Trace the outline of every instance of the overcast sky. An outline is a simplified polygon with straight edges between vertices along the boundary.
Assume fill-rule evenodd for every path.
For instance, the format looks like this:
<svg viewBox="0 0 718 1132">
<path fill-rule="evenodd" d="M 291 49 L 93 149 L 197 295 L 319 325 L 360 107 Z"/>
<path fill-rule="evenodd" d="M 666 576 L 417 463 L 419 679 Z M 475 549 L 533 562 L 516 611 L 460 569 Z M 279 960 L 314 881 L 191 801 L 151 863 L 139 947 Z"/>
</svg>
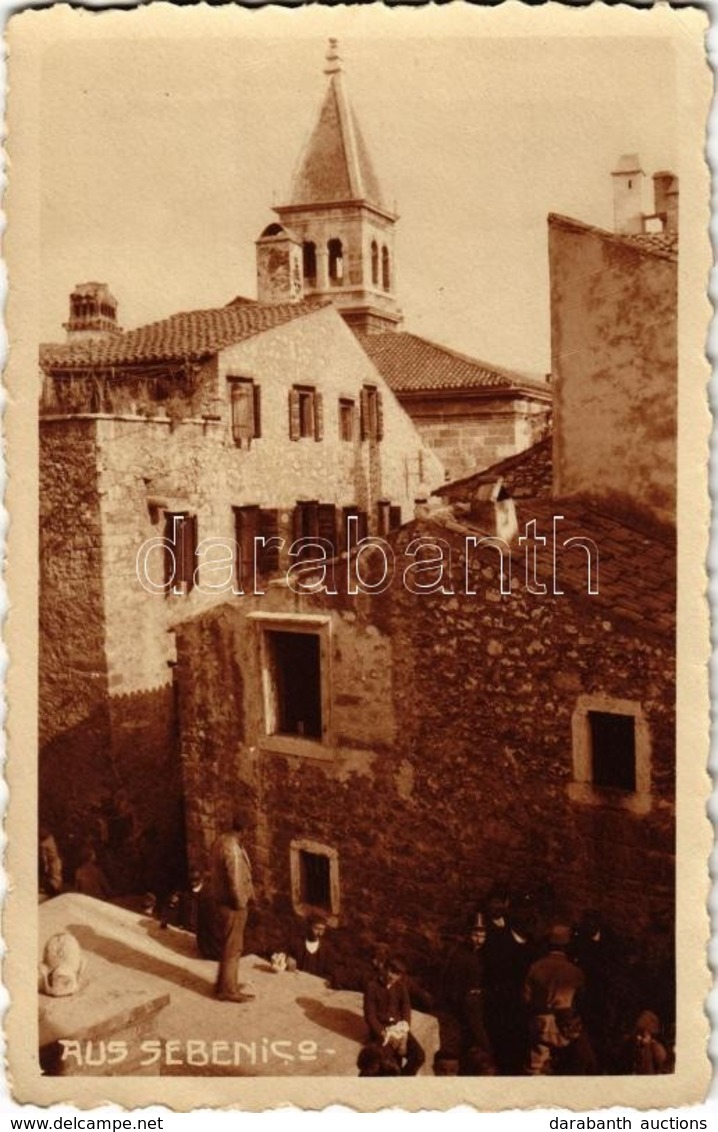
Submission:
<svg viewBox="0 0 718 1132">
<path fill-rule="evenodd" d="M 539 373 L 550 369 L 546 214 L 554 211 L 612 228 L 612 171 L 620 154 L 639 152 L 645 170 L 648 212 L 654 170 L 678 168 L 674 43 L 666 37 L 544 35 L 529 18 L 524 37 L 486 37 L 486 23 L 471 24 L 465 37 L 406 35 L 406 22 L 373 36 L 371 18 L 355 23 L 334 19 L 330 9 L 301 25 L 302 37 L 255 35 L 250 21 L 215 36 L 143 36 L 140 23 L 109 40 L 94 33 L 55 44 L 42 57 L 42 340 L 62 340 L 70 290 L 78 281 L 105 280 L 118 300 L 120 323 L 127 329 L 184 309 L 222 305 L 238 294 L 256 295 L 254 241 L 272 217 L 271 204 L 285 202 L 301 147 L 315 119 L 327 80 L 323 73 L 327 35 L 339 34 L 347 86 L 386 198 L 400 213 L 397 235 L 397 284 L 405 328 L 495 363 Z"/>
</svg>

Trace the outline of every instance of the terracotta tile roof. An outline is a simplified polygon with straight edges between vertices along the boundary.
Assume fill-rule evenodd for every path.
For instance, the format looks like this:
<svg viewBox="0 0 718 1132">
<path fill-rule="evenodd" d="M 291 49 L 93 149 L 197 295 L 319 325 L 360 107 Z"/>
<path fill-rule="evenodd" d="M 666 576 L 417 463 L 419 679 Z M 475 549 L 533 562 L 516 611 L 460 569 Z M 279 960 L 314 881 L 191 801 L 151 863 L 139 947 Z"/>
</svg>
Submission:
<svg viewBox="0 0 718 1132">
<path fill-rule="evenodd" d="M 618 233 L 601 228 L 591 224 L 558 214 L 550 213 L 548 217 L 549 226 L 555 226 L 570 229 L 574 231 L 585 231 L 592 232 L 610 241 L 630 246 L 664 259 L 677 262 L 679 238 L 677 232 L 633 233 Z"/>
<path fill-rule="evenodd" d="M 502 476 L 505 492 L 514 499 L 551 498 L 553 477 L 552 450 L 552 437 L 548 436 L 524 451 L 470 475 L 448 483 L 436 490 L 435 494 L 449 499 L 458 501 L 480 482 L 484 482 Z"/>
<path fill-rule="evenodd" d="M 557 527 L 558 559 L 557 581 L 561 589 L 605 610 L 607 621 L 630 622 L 648 633 L 671 634 L 675 629 L 676 593 L 676 543 L 672 534 L 648 533 L 589 504 L 554 499 L 519 502 L 517 509 L 520 530 L 524 531 L 526 523 L 536 518 L 536 533 L 545 536 L 550 549 L 554 516 L 563 516 Z M 582 546 L 562 547 L 562 543 L 573 536 L 592 539 L 598 549 L 598 595 L 587 595 L 587 554 Z M 551 593 L 552 586 L 547 564 L 550 556 L 538 554 L 537 560 L 544 563 L 546 574 L 539 570 L 539 578 L 545 581 Z"/>
<path fill-rule="evenodd" d="M 129 366 L 143 363 L 186 360 L 197 361 L 208 357 L 225 347 L 308 314 L 329 303 L 307 302 L 266 305 L 244 300 L 235 300 L 226 307 L 178 313 L 168 318 L 100 341 L 82 341 L 63 344 L 45 344 L 40 347 L 40 360 L 43 368 L 85 368 L 89 366 Z"/>
<path fill-rule="evenodd" d="M 657 253 L 671 259 L 677 259 L 678 253 L 678 232 L 657 232 L 654 233 L 623 234 L 620 238 L 645 250 Z"/>
<path fill-rule="evenodd" d="M 545 383 L 518 373 L 502 369 L 432 342 L 408 332 L 389 331 L 379 334 L 358 334 L 363 347 L 391 388 L 397 394 L 414 392 L 473 389 L 525 389 L 531 392 L 542 393 L 547 400 L 550 395 L 550 387 Z"/>
</svg>

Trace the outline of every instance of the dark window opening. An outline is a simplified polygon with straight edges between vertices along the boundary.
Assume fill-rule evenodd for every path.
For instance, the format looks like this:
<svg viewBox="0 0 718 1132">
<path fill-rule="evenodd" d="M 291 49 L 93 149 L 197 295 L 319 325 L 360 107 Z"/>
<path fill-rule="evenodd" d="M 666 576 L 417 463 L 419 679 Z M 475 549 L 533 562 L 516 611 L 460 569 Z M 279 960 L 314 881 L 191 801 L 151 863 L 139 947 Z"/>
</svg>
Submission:
<svg viewBox="0 0 718 1132">
<path fill-rule="evenodd" d="M 378 286 L 379 280 L 379 259 L 378 246 L 375 240 L 371 242 L 371 277 L 373 285 Z"/>
<path fill-rule="evenodd" d="M 335 238 L 328 241 L 327 247 L 329 260 L 328 264 L 329 278 L 331 283 L 338 285 L 343 282 L 344 269 L 343 268 L 343 248 L 341 240 Z"/>
<path fill-rule="evenodd" d="M 636 786 L 635 721 L 634 716 L 603 712 L 588 712 L 591 743 L 591 759 L 592 781 L 595 786 L 618 789 L 635 793 Z"/>
<path fill-rule="evenodd" d="M 304 278 L 308 283 L 315 284 L 317 272 L 316 259 L 316 244 L 310 241 L 303 244 L 303 274 Z"/>
<path fill-rule="evenodd" d="M 321 739 L 322 734 L 320 639 L 316 634 L 285 632 L 270 632 L 268 636 L 271 653 L 276 699 L 276 733 Z"/>
<path fill-rule="evenodd" d="M 387 246 L 382 246 L 382 284 L 383 290 L 389 292 L 391 285 L 390 262 L 389 252 Z"/>
<path fill-rule="evenodd" d="M 300 849 L 299 855 L 300 871 L 300 893 L 302 903 L 331 912 L 330 863 L 330 857 Z"/>
</svg>

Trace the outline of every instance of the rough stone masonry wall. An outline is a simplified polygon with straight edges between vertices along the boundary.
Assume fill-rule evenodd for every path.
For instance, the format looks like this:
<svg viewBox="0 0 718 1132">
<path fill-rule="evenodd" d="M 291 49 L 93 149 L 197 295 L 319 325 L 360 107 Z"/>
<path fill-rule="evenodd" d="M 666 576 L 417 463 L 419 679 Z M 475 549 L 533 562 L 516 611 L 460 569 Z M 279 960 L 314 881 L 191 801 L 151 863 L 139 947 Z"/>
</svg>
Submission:
<svg viewBox="0 0 718 1132">
<path fill-rule="evenodd" d="M 73 805 L 91 782 L 98 778 L 101 752 L 107 751 L 109 721 L 106 708 L 107 672 L 104 651 L 104 617 L 102 559 L 102 535 L 97 479 L 97 450 L 95 422 L 89 419 L 69 422 L 42 421 L 40 437 L 40 566 L 39 729 L 41 810 L 48 821 L 56 823 L 62 809 Z"/>
<path fill-rule="evenodd" d="M 480 414 L 460 402 L 418 406 L 412 401 L 405 404 L 422 439 L 434 451 L 444 467 L 449 480 L 459 479 L 523 451 L 545 435 L 549 424 L 549 409 L 545 404 L 527 401 L 483 402 Z"/>
<path fill-rule="evenodd" d="M 673 642 L 626 629 L 606 609 L 566 596 L 539 598 L 518 589 L 503 597 L 493 563 L 471 569 L 477 594 L 412 595 L 398 582 L 378 598 L 301 600 L 301 609 L 330 609 L 333 620 L 333 704 L 352 706 L 342 729 L 343 744 L 365 748 L 361 760 L 339 754 L 325 760 L 267 753 L 256 739 L 261 697 L 251 639 L 240 606 L 225 607 L 181 629 L 178 644 L 184 770 L 193 813 L 189 826 L 190 852 L 202 859 L 214 834 L 222 801 L 239 790 L 256 806 L 251 848 L 258 866 L 259 898 L 254 924 L 257 941 L 269 946 L 281 939 L 291 919 L 289 841 L 307 836 L 339 851 L 343 926 L 334 939 L 349 954 L 388 937 L 421 969 L 435 959 L 444 936 L 456 933 L 495 879 L 517 890 L 541 890 L 555 912 L 574 918 L 586 907 L 597 908 L 623 937 L 662 939 L 669 953 L 673 908 Z M 572 773 L 571 716 L 582 692 L 641 701 L 652 736 L 652 811 L 643 817 L 606 806 L 588 806 L 568 799 Z M 456 555 L 457 591 L 461 588 L 463 561 Z M 386 730 L 372 735 L 370 729 L 383 718 Z M 296 612 L 299 598 L 284 603 Z M 351 652 L 340 642 L 353 639 Z"/>
<path fill-rule="evenodd" d="M 549 232 L 552 327 L 552 369 L 555 385 L 554 469 L 556 493 L 565 496 L 585 492 L 609 502 L 624 497 L 665 521 L 675 521 L 677 405 L 677 264 L 611 235 L 559 217 L 551 217 Z"/>
</svg>

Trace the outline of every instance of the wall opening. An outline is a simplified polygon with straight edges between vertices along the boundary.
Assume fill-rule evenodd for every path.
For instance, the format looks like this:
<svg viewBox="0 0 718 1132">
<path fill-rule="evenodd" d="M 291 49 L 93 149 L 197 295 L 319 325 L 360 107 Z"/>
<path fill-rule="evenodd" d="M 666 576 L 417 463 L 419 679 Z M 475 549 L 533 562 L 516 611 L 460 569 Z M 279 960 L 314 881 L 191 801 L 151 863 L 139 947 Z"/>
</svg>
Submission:
<svg viewBox="0 0 718 1132">
<path fill-rule="evenodd" d="M 306 917 L 314 913 L 323 914 L 332 926 L 337 926 L 340 907 L 339 859 L 337 850 L 320 842 L 305 838 L 297 838 L 290 842 L 290 870 L 292 903 L 296 914 Z"/>
<path fill-rule="evenodd" d="M 330 282 L 335 285 L 340 285 L 343 281 L 344 274 L 343 257 L 343 248 L 341 240 L 334 238 L 329 240 L 327 245 L 328 255 L 328 269 Z"/>
<path fill-rule="evenodd" d="M 636 788 L 635 731 L 635 721 L 633 716 L 606 712 L 592 712 L 588 713 L 591 746 L 592 780 L 595 786 L 612 788 L 633 792 Z"/>
</svg>

